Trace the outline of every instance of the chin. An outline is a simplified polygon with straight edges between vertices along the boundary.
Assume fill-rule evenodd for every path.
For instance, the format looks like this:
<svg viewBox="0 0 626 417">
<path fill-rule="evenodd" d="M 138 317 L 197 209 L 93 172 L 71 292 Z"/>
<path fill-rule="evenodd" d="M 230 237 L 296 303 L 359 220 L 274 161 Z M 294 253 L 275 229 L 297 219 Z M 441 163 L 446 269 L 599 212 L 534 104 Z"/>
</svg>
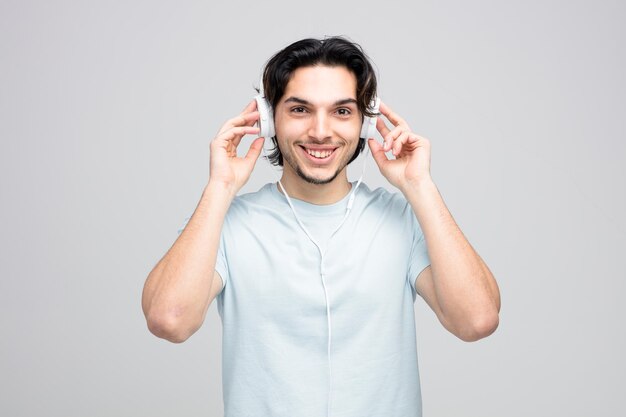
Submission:
<svg viewBox="0 0 626 417">
<path fill-rule="evenodd" d="M 332 183 L 341 173 L 346 167 L 349 159 L 342 147 L 338 147 L 334 155 L 330 156 L 331 161 L 312 161 L 299 147 L 295 147 L 292 152 L 287 153 L 283 153 L 283 163 L 289 166 L 296 176 L 307 183 L 317 185 L 323 185 Z"/>
<path fill-rule="evenodd" d="M 311 184 L 318 185 L 322 185 L 330 183 L 339 175 L 339 170 L 332 175 L 328 177 L 324 177 L 320 178 L 307 175 L 298 167 L 296 170 L 297 175 L 302 179 L 307 182 Z"/>
</svg>

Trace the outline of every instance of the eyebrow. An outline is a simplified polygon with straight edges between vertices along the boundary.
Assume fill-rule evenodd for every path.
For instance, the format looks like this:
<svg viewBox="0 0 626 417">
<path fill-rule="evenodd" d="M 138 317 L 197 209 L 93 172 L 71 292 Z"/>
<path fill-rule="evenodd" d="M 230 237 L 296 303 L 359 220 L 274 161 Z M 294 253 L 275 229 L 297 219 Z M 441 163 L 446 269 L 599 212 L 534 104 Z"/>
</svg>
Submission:
<svg viewBox="0 0 626 417">
<path fill-rule="evenodd" d="M 299 97 L 291 96 L 284 101 L 284 103 L 288 103 L 292 102 L 305 105 L 310 105 L 312 104 L 308 101 Z M 335 101 L 333 105 L 336 106 L 347 104 L 351 103 L 358 104 L 356 99 L 350 98 L 344 98 L 346 99 L 342 99 Z"/>
</svg>

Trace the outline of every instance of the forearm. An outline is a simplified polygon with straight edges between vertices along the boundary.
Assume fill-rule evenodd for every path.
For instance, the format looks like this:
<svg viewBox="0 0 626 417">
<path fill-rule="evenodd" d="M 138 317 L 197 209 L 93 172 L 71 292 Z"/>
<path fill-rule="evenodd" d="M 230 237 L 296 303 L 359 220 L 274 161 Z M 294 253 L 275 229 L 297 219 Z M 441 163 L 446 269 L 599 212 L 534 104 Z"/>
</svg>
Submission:
<svg viewBox="0 0 626 417">
<path fill-rule="evenodd" d="M 150 330 L 158 336 L 174 341 L 183 341 L 199 328 L 210 303 L 210 290 L 215 273 L 215 265 L 221 230 L 226 213 L 235 193 L 226 186 L 209 182 L 205 188 L 197 207 L 188 223 L 173 245 L 150 273 L 145 283 L 142 300 L 142 305 Z"/>
<path fill-rule="evenodd" d="M 470 332 L 487 333 L 494 330 L 497 324 L 500 301 L 498 286 L 491 272 L 467 240 L 449 212 L 435 184 L 430 180 L 404 187 L 403 193 L 412 206 L 424 234 L 431 262 L 432 282 L 437 304 L 443 321 L 458 334 Z"/>
</svg>

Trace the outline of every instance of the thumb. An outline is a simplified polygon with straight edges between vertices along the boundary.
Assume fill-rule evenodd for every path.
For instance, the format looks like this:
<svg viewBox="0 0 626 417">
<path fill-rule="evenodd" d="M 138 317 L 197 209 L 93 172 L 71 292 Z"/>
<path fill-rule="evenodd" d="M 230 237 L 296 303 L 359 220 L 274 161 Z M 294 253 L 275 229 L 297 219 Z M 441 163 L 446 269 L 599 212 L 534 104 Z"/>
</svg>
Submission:
<svg viewBox="0 0 626 417">
<path fill-rule="evenodd" d="M 388 160 L 387 156 L 386 156 L 382 145 L 378 143 L 375 139 L 371 138 L 368 141 L 368 142 L 373 158 L 381 171 L 383 167 Z"/>
<path fill-rule="evenodd" d="M 260 155 L 262 150 L 265 138 L 259 137 L 252 142 L 245 157 L 246 162 L 251 168 L 254 166 Z"/>
</svg>

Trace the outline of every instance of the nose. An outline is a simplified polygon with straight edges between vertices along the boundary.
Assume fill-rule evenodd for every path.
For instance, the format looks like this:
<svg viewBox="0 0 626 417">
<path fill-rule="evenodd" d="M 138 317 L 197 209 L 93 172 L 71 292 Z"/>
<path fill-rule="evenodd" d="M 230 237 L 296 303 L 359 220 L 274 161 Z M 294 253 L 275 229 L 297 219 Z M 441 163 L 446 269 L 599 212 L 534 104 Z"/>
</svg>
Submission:
<svg viewBox="0 0 626 417">
<path fill-rule="evenodd" d="M 317 112 L 314 117 L 311 118 L 311 126 L 309 131 L 309 135 L 311 139 L 318 141 L 322 141 L 326 140 L 331 137 L 330 118 L 325 113 L 321 112 Z"/>
</svg>

